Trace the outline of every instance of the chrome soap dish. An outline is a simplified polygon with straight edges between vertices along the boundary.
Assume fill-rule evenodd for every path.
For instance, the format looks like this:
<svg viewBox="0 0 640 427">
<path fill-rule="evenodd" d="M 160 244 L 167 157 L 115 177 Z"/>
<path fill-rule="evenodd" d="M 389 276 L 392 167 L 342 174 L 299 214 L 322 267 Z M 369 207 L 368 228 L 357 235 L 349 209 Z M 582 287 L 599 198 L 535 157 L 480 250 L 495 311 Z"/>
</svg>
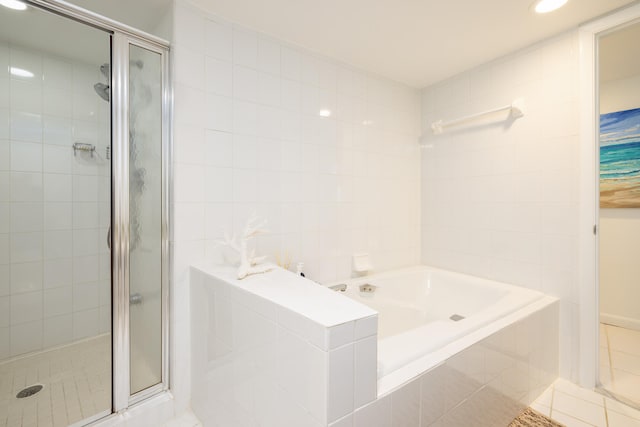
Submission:
<svg viewBox="0 0 640 427">
<path fill-rule="evenodd" d="M 96 147 L 92 144 L 76 142 L 73 144 L 74 156 L 77 156 L 77 151 L 84 152 L 89 152 L 92 158 L 94 157 L 94 154 L 96 150 Z"/>
</svg>

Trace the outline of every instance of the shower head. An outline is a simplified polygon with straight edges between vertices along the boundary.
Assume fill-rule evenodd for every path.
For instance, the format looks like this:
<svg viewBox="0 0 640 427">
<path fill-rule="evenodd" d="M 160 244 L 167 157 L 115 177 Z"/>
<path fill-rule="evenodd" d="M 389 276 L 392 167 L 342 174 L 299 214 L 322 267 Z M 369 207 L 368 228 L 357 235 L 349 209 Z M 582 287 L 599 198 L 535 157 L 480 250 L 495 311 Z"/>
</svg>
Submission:
<svg viewBox="0 0 640 427">
<path fill-rule="evenodd" d="M 94 84 L 94 89 L 99 96 L 104 100 L 108 102 L 110 101 L 110 86 L 107 84 L 99 82 L 99 83 Z M 111 77 L 110 72 L 110 63 L 103 63 L 99 68 L 102 75 L 109 81 Z"/>
<path fill-rule="evenodd" d="M 110 88 L 109 84 L 101 83 L 94 84 L 94 89 L 99 96 L 104 100 L 108 102 L 110 101 Z M 110 63 L 103 63 L 99 68 L 102 75 L 109 81 L 111 77 Z M 136 68 L 141 69 L 144 67 L 144 62 L 141 60 L 130 60 L 129 65 Z"/>
<path fill-rule="evenodd" d="M 108 102 L 110 101 L 110 86 L 106 84 L 102 83 L 98 83 L 94 84 L 94 89 L 99 96 L 104 100 Z"/>
</svg>

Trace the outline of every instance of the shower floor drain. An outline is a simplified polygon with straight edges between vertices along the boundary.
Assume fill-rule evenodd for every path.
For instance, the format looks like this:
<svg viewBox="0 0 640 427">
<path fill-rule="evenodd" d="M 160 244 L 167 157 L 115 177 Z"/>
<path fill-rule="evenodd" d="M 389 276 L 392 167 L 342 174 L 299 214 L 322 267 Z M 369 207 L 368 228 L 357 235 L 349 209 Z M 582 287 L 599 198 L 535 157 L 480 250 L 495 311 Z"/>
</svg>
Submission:
<svg viewBox="0 0 640 427">
<path fill-rule="evenodd" d="M 37 384 L 28 387 L 20 391 L 16 396 L 16 398 L 24 398 L 29 397 L 34 395 L 43 389 L 44 385 Z"/>
<path fill-rule="evenodd" d="M 461 320 L 465 319 L 465 317 L 458 314 L 453 314 L 449 319 L 456 322 Z"/>
</svg>

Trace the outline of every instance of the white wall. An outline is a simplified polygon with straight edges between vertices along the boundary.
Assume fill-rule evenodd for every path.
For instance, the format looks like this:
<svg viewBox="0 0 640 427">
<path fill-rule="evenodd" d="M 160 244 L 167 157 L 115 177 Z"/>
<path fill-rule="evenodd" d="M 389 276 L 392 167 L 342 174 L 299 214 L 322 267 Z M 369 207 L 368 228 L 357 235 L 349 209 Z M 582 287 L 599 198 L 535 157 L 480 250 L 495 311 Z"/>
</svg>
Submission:
<svg viewBox="0 0 640 427">
<path fill-rule="evenodd" d="M 204 425 L 245 426 L 322 427 L 334 423 L 360 407 L 375 400 L 377 395 L 377 334 L 378 317 L 375 311 L 326 288 L 281 269 L 240 281 L 236 280 L 234 267 L 198 268 L 190 270 L 192 355 L 192 409 Z M 323 311 L 314 307 L 332 308 Z"/>
<path fill-rule="evenodd" d="M 378 270 L 416 264 L 420 253 L 419 150 L 418 145 L 420 100 L 418 91 L 369 75 L 295 47 L 232 25 L 178 0 L 176 5 L 174 30 L 175 170 L 173 217 L 173 341 L 174 391 L 181 396 L 188 396 L 188 265 L 200 261 L 223 262 L 222 253 L 217 241 L 225 231 L 239 230 L 253 211 L 267 219 L 271 234 L 258 242 L 258 252 L 270 256 L 287 251 L 294 261 L 305 261 L 307 277 L 323 282 L 351 276 L 351 253 L 369 251 Z M 333 111 L 329 119 L 317 115 L 322 107 Z"/>
<path fill-rule="evenodd" d="M 577 277 L 578 171 L 578 39 L 575 31 L 532 46 L 423 90 L 423 131 L 429 135 L 431 122 L 441 119 L 447 120 L 511 103 L 514 98 L 524 97 L 527 115 L 511 124 L 485 125 L 427 138 L 427 146 L 422 153 L 422 259 L 424 263 L 539 290 L 560 298 L 561 375 L 577 381 L 578 363 L 578 308 L 579 298 Z"/>
<path fill-rule="evenodd" d="M 98 67 L 0 42 L 0 359 L 63 344 L 110 331 L 110 261 L 106 244 L 106 237 L 109 220 L 109 163 L 103 159 L 110 136 L 108 104 L 94 92 L 93 84 L 103 80 Z M 92 159 L 88 153 L 74 155 L 72 146 L 75 141 L 97 145 L 96 157 Z M 8 73 L 9 65 L 33 72 L 32 78 L 18 78 Z"/>
<path fill-rule="evenodd" d="M 602 320 L 622 326 L 640 328 L 640 265 L 637 261 L 637 257 L 640 252 L 640 209 L 628 208 L 624 209 L 600 209 L 600 271 L 600 309 Z M 601 114 L 631 109 L 640 107 L 640 76 L 625 79 L 600 83 L 600 108 Z"/>
</svg>

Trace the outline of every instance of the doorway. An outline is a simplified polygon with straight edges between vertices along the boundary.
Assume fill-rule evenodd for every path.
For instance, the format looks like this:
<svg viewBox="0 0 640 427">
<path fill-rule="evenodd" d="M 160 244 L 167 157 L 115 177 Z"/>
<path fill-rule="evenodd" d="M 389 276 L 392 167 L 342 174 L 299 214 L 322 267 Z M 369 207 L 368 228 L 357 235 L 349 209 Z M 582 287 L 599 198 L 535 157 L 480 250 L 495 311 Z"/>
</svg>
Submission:
<svg viewBox="0 0 640 427">
<path fill-rule="evenodd" d="M 599 382 L 603 389 L 617 398 L 634 406 L 640 407 L 640 262 L 640 154 L 640 47 L 640 22 L 603 33 L 598 38 L 599 179 L 599 245 L 598 252 L 599 278 Z"/>
</svg>

